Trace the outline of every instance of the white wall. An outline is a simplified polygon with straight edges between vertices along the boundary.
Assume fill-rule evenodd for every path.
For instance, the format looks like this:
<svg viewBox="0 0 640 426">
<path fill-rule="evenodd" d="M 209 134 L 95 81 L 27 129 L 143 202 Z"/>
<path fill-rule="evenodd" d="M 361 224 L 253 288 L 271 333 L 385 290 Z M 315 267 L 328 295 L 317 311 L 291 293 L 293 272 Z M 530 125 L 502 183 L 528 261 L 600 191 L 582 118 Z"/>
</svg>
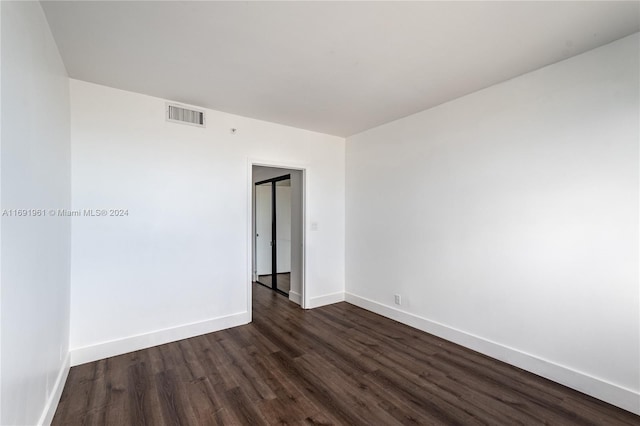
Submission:
<svg viewBox="0 0 640 426">
<path fill-rule="evenodd" d="M 292 198 L 291 186 L 276 185 L 276 247 L 277 273 L 291 273 L 291 248 L 292 220 L 291 216 Z"/>
<path fill-rule="evenodd" d="M 292 175 L 292 180 L 294 174 L 300 171 L 284 168 L 273 167 L 259 166 L 253 166 L 252 173 L 253 171 L 252 179 L 254 183 L 282 176 L 288 174 Z"/>
<path fill-rule="evenodd" d="M 344 296 L 344 139 L 209 110 L 206 129 L 166 122 L 164 116 L 165 100 L 78 81 L 71 79 L 71 120 L 73 207 L 80 209 L 129 209 L 128 217 L 82 217 L 74 219 L 72 234 L 72 272 L 71 343 L 73 364 L 243 323 L 250 321 L 247 303 L 251 277 L 251 163 L 287 165 L 306 170 L 306 206 L 309 220 L 320 223 L 317 231 L 308 232 L 306 268 L 307 297 L 311 305 Z M 231 134 L 230 128 L 238 128 L 236 134 Z"/>
<path fill-rule="evenodd" d="M 638 33 L 606 46 L 347 139 L 347 300 L 495 356 L 633 411 L 640 413 L 640 324 L 638 264 L 639 138 L 639 38 Z M 403 305 L 394 305 L 394 294 L 402 294 Z"/>
<path fill-rule="evenodd" d="M 3 216 L 1 220 L 1 244 L 0 307 L 1 369 L 1 425 L 14 425 L 47 423 L 52 419 L 69 367 L 68 351 L 70 270 L 70 219 L 62 217 L 17 217 Z M 1 65 L 2 122 L 1 137 L 1 209 L 62 209 L 70 207 L 70 143 L 68 78 L 39 2 L 2 2 L 1 33 L 2 42 Z"/>
</svg>

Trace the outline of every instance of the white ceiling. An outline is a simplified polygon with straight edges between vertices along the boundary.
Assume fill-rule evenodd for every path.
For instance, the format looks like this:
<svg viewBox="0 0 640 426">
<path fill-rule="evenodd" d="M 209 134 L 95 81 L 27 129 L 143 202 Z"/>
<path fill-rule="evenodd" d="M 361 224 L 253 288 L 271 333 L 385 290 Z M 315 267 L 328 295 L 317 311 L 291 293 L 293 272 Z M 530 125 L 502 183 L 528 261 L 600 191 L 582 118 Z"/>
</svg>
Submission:
<svg viewBox="0 0 640 426">
<path fill-rule="evenodd" d="M 640 2 L 250 2 L 43 2 L 43 6 L 70 77 L 240 115 L 341 136 L 347 136 L 439 104 L 602 45 L 640 30 Z"/>
</svg>

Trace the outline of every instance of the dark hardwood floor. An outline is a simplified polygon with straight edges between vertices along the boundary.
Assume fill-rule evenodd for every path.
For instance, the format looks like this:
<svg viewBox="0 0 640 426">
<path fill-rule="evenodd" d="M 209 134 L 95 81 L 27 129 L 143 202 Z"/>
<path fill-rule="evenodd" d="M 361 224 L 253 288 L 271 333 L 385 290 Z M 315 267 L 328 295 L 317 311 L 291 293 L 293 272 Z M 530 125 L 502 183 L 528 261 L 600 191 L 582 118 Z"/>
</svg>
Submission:
<svg viewBox="0 0 640 426">
<path fill-rule="evenodd" d="M 290 273 L 277 273 L 277 286 L 279 290 L 284 292 L 288 294 L 290 290 Z M 260 283 L 268 287 L 272 286 L 272 275 L 261 275 L 257 277 L 259 282 Z"/>
<path fill-rule="evenodd" d="M 265 287 L 254 285 L 253 320 L 251 324 L 78 366 L 71 369 L 53 424 L 58 425 L 193 425 L 330 424 L 355 425 L 432 424 L 455 425 L 544 424 L 567 425 L 640 425 L 640 417 L 524 371 L 345 303 L 341 303 L 306 311 Z"/>
</svg>

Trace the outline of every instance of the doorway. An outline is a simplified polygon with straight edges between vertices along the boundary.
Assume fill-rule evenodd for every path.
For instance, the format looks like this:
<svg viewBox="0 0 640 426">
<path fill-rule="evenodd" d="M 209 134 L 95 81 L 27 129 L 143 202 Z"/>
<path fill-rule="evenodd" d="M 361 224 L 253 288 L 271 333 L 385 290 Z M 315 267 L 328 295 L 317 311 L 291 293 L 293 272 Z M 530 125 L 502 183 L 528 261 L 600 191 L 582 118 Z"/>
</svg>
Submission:
<svg viewBox="0 0 640 426">
<path fill-rule="evenodd" d="M 302 168 L 251 163 L 250 170 L 251 215 L 249 233 L 251 252 L 250 270 L 251 282 L 268 287 L 278 295 L 287 296 L 290 301 L 305 308 L 305 237 L 304 233 L 305 215 L 305 182 L 306 170 Z M 249 309 L 251 309 L 251 298 L 249 298 Z M 291 207 L 286 207 L 289 201 Z M 275 205 L 275 215 L 272 213 Z"/>
<path fill-rule="evenodd" d="M 255 226 L 256 232 L 255 236 L 256 258 L 256 281 L 260 284 L 264 285 L 281 294 L 289 296 L 291 285 L 292 205 L 291 174 L 280 176 L 255 183 Z"/>
</svg>

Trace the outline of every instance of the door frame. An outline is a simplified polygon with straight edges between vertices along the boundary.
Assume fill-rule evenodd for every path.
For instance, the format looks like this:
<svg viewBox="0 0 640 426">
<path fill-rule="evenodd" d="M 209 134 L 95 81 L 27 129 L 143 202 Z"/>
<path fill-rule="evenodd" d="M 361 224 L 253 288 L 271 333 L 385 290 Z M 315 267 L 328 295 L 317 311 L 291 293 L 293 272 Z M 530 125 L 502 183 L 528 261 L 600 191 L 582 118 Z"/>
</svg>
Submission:
<svg viewBox="0 0 640 426">
<path fill-rule="evenodd" d="M 252 318 L 253 268 L 254 250 L 253 213 L 255 208 L 253 197 L 253 166 L 269 167 L 300 171 L 301 172 L 302 212 L 302 233 L 301 238 L 302 242 L 301 253 L 302 260 L 301 265 L 302 269 L 301 274 L 301 293 L 299 299 L 290 291 L 289 295 L 289 299 L 298 304 L 304 309 L 309 305 L 307 298 L 308 291 L 307 286 L 308 279 L 307 274 L 307 261 L 306 236 L 308 219 L 307 214 L 307 182 L 309 170 L 307 164 L 281 162 L 280 161 L 249 158 L 247 162 L 247 200 L 246 219 L 247 229 L 246 233 L 247 237 L 246 283 L 247 293 L 247 310 L 250 322 Z"/>
<path fill-rule="evenodd" d="M 289 297 L 289 294 L 279 289 L 277 285 L 278 268 L 277 257 L 277 196 L 276 192 L 277 182 L 287 180 L 291 180 L 291 174 L 289 173 L 284 175 L 260 181 L 253 184 L 255 189 L 258 185 L 263 185 L 269 183 L 271 184 L 271 267 L 271 278 L 272 280 L 271 289 L 282 295 Z M 254 232 L 254 247 L 257 247 L 257 234 Z M 259 276 L 256 271 L 256 282 L 267 287 L 266 284 L 262 283 L 257 280 Z M 253 253 L 255 253 L 257 265 L 257 251 L 254 249 Z M 254 204 L 254 212 L 256 207 Z"/>
</svg>

